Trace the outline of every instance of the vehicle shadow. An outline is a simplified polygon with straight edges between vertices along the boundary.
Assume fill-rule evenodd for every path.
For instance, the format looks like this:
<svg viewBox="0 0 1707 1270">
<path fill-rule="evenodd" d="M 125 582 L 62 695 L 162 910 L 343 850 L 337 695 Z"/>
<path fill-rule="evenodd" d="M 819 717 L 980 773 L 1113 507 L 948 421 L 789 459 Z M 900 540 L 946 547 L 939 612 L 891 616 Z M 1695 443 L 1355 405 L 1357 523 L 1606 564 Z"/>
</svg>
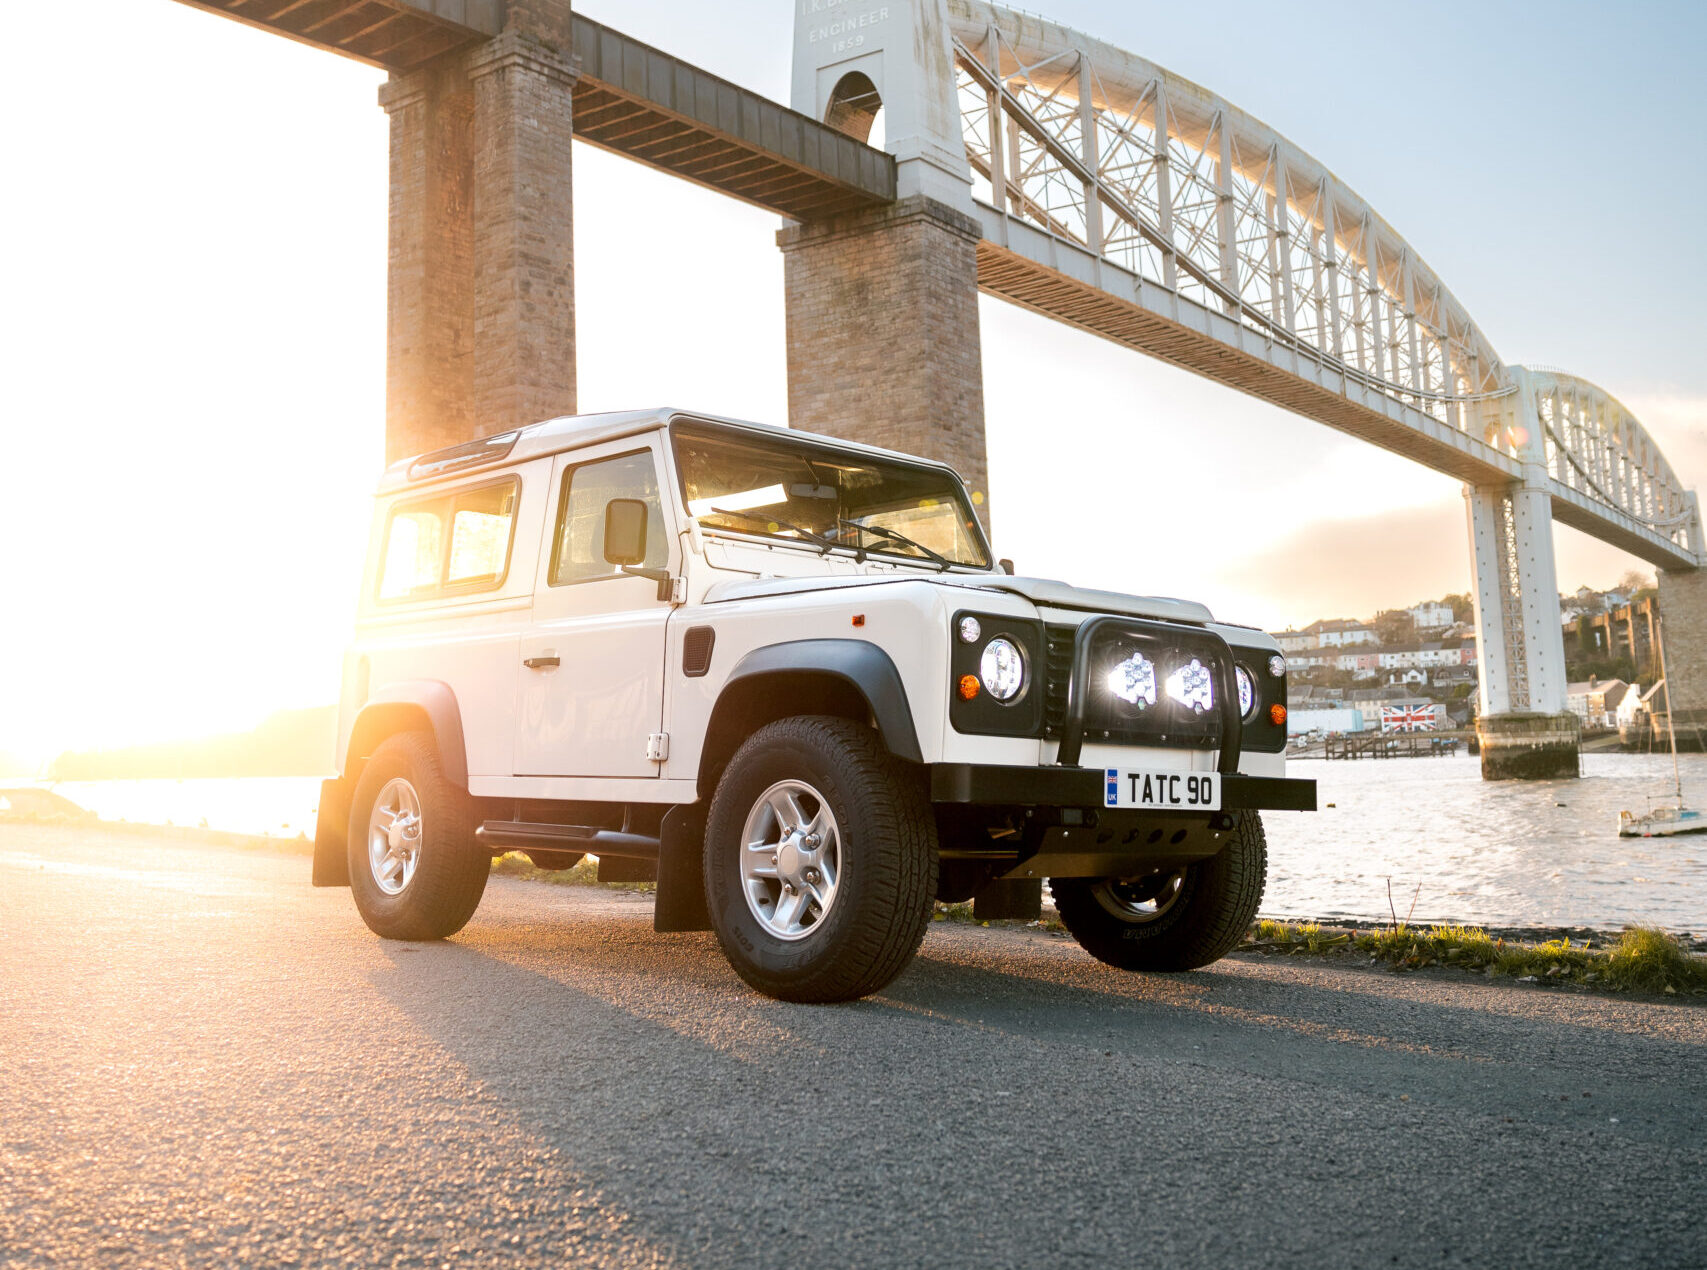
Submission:
<svg viewBox="0 0 1707 1270">
<path fill-rule="evenodd" d="M 1010 939 L 932 938 L 913 967 L 880 997 L 839 1007 L 788 1006 L 751 992 L 734 977 L 709 935 L 653 935 L 645 911 L 608 915 L 581 909 L 562 923 L 477 922 L 454 943 L 392 954 L 373 987 L 461 1062 L 650 1248 L 705 1264 L 781 1264 L 809 1240 L 837 1264 L 1106 1263 L 1110 1243 L 1142 1235 L 1160 1255 L 1210 1261 L 1273 1239 L 1332 1240 L 1372 1255 L 1389 1247 L 1391 1222 L 1369 1198 L 1335 1199 L 1336 1162 L 1382 1147 L 1436 1170 L 1431 1204 L 1473 1203 L 1491 1170 L 1525 1168 L 1538 1150 L 1571 1149 L 1592 1160 L 1591 1135 L 1614 1115 L 1626 1123 L 1603 1200 L 1640 1206 L 1645 1179 L 1700 1150 L 1707 1054 L 1699 1044 L 1630 1036 L 1573 1021 L 1487 1013 L 1472 1006 L 1264 978 L 1235 962 L 1187 975 L 1124 975 L 1052 946 L 1029 952 Z M 1509 1236 L 1548 1246 L 1570 1235 L 1577 1217 L 1507 1212 L 1498 1219 Z M 1134 1120 L 1168 1123 L 1167 1168 L 1153 1172 L 1132 1155 Z M 1238 1216 L 1205 1224 L 1184 1217 L 1218 1189 L 1242 1194 Z M 1297 1151 L 1287 1170 L 1250 1191 L 1252 1151 Z M 1373 1180 L 1375 1198 L 1410 1205 L 1397 1178 Z M 1469 1138 L 1487 1158 L 1471 1171 L 1450 1162 Z M 1130 1195 L 1142 1175 L 1150 1217 L 1140 1222 Z M 1414 1228 L 1397 1250 L 1419 1254 Z"/>
</svg>

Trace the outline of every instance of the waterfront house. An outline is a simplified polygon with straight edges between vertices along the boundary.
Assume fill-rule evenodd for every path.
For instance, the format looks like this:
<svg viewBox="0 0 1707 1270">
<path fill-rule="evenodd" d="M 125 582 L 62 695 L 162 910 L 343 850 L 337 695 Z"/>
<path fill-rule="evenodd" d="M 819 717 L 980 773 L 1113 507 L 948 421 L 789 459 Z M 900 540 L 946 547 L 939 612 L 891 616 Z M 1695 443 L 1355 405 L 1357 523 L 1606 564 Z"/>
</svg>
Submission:
<svg viewBox="0 0 1707 1270">
<path fill-rule="evenodd" d="M 1451 606 L 1435 601 L 1422 603 L 1406 610 L 1413 619 L 1414 628 L 1419 632 L 1444 630 L 1454 625 L 1454 615 Z"/>
<path fill-rule="evenodd" d="M 1318 621 L 1306 627 L 1303 633 L 1313 638 L 1316 643 L 1324 647 L 1376 646 L 1380 644 L 1380 638 L 1371 627 L 1360 621 L 1340 619 Z"/>
<path fill-rule="evenodd" d="M 1613 712 L 1616 724 L 1622 731 L 1636 725 L 1646 715 L 1645 694 L 1638 684 L 1630 684 L 1628 690 L 1622 696 L 1616 708 Z"/>
<path fill-rule="evenodd" d="M 1591 676 L 1588 681 L 1566 684 L 1566 707 L 1577 716 L 1585 728 L 1608 728 L 1616 726 L 1615 710 L 1630 686 L 1619 678 L 1601 679 Z"/>
<path fill-rule="evenodd" d="M 1474 665 L 1461 664 L 1441 667 L 1431 672 L 1431 680 L 1438 687 L 1448 687 L 1460 684 L 1474 684 L 1478 682 L 1478 672 Z"/>
<path fill-rule="evenodd" d="M 1287 721 L 1288 737 L 1295 737 L 1313 734 L 1324 736 L 1355 734 L 1365 730 L 1365 717 L 1360 710 L 1338 703 L 1311 703 L 1308 707 L 1289 710 Z"/>
<path fill-rule="evenodd" d="M 1357 650 L 1337 653 L 1334 658 L 1334 664 L 1338 670 L 1351 672 L 1358 678 L 1371 677 L 1378 671 L 1380 664 L 1380 654 L 1371 649 L 1361 648 Z"/>
<path fill-rule="evenodd" d="M 1626 743 L 1639 742 L 1649 735 L 1652 728 L 1664 725 L 1657 720 L 1662 720 L 1667 707 L 1666 681 L 1660 678 L 1647 692 L 1630 691 L 1621 704 L 1621 732 Z"/>
<path fill-rule="evenodd" d="M 1381 732 L 1437 731 L 1450 725 L 1446 706 L 1427 699 L 1413 696 L 1383 702 L 1379 714 Z"/>
</svg>

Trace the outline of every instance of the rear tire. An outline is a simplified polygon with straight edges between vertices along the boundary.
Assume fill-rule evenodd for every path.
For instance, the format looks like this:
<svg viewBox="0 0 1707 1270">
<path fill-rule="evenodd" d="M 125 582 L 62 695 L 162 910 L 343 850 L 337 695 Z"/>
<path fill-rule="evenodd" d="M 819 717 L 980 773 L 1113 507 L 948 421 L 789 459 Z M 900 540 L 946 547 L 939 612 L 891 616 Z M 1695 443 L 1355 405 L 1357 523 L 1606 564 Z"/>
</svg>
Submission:
<svg viewBox="0 0 1707 1270">
<path fill-rule="evenodd" d="M 1196 969 L 1220 959 L 1238 945 L 1256 915 L 1266 878 L 1266 838 L 1258 813 L 1242 814 L 1231 842 L 1216 856 L 1184 866 L 1177 874 L 1154 874 L 1138 879 L 1051 879 L 1051 893 L 1063 923 L 1082 948 L 1103 962 L 1127 970 L 1176 971 Z"/>
<path fill-rule="evenodd" d="M 750 986 L 781 1000 L 824 1003 L 853 1000 L 884 988 L 912 961 L 928 926 L 937 882 L 936 830 L 922 770 L 892 756 L 872 729 L 842 718 L 813 716 L 784 719 L 761 728 L 739 748 L 716 786 L 708 817 L 704 856 L 706 893 L 712 926 L 731 965 Z"/>
<path fill-rule="evenodd" d="M 466 924 L 479 904 L 490 870 L 490 855 L 476 845 L 473 835 L 474 819 L 470 797 L 445 778 L 436 747 L 424 732 L 403 732 L 386 739 L 367 762 L 354 793 L 348 837 L 349 880 L 358 911 L 369 928 L 384 938 L 411 941 L 435 940 L 454 934 Z"/>
</svg>

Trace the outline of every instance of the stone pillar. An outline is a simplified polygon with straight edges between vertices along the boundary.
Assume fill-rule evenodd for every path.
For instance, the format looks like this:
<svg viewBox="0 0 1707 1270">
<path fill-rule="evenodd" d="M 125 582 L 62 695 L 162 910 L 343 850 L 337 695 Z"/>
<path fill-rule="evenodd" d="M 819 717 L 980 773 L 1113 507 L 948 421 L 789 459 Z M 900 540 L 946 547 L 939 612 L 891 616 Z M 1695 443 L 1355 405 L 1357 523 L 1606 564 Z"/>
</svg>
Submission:
<svg viewBox="0 0 1707 1270">
<path fill-rule="evenodd" d="M 394 75 L 380 88 L 379 101 L 390 117 L 390 160 L 387 347 L 386 462 L 476 436 L 473 405 L 472 223 L 470 218 L 473 97 L 461 54 L 452 54 L 408 75 Z"/>
<path fill-rule="evenodd" d="M 784 252 L 790 423 L 795 426 L 946 461 L 964 476 L 987 532 L 990 528 L 978 311 L 976 246 L 981 236 L 971 197 L 971 175 L 962 138 L 947 0 L 889 0 L 865 9 L 814 3 L 797 5 L 791 103 L 795 109 L 865 140 L 879 108 L 884 114 L 884 147 L 896 159 L 899 202 L 887 208 L 806 225 L 786 225 L 777 238 Z"/>
<path fill-rule="evenodd" d="M 1489 406 L 1514 417 L 1487 422 L 1517 439 L 1526 465 L 1525 479 L 1512 484 L 1466 487 L 1481 692 L 1478 728 L 1484 779 L 1552 779 L 1579 776 L 1579 724 L 1566 708 L 1565 653 L 1559 613 L 1550 498 L 1543 466 L 1542 431 L 1525 373 L 1514 368 L 1520 391 Z"/>
<path fill-rule="evenodd" d="M 919 194 L 971 214 L 971 177 L 963 137 L 951 30 L 945 0 L 889 0 L 864 6 L 821 0 L 802 0 L 797 4 L 790 104 L 796 110 L 867 141 L 869 127 L 879 107 L 884 115 L 884 148 L 897 159 L 897 193 L 904 199 Z"/>
<path fill-rule="evenodd" d="M 951 464 L 965 479 L 987 530 L 989 522 L 976 259 L 980 228 L 969 215 L 917 194 L 886 208 L 808 225 L 788 225 L 777 236 L 785 257 L 786 326 L 789 416 L 791 425 L 927 457 Z"/>
<path fill-rule="evenodd" d="M 1658 570 L 1659 609 L 1659 634 L 1665 661 L 1666 688 L 1660 699 L 1667 704 L 1659 708 L 1675 709 L 1674 725 L 1680 749 L 1699 749 L 1707 739 L 1707 570 Z M 1657 735 L 1664 735 L 1663 726 Z"/>
<path fill-rule="evenodd" d="M 456 50 L 407 75 L 393 75 L 379 93 L 391 120 L 386 453 L 389 461 L 575 410 L 571 171 L 573 62 L 566 56 L 570 30 L 568 0 L 511 0 L 503 34 L 470 50 Z"/>
<path fill-rule="evenodd" d="M 473 258 L 474 408 L 480 432 L 497 432 L 575 411 L 575 332 L 571 170 L 573 65 L 549 47 L 509 30 L 469 56 L 469 75 L 473 84 Z"/>
</svg>

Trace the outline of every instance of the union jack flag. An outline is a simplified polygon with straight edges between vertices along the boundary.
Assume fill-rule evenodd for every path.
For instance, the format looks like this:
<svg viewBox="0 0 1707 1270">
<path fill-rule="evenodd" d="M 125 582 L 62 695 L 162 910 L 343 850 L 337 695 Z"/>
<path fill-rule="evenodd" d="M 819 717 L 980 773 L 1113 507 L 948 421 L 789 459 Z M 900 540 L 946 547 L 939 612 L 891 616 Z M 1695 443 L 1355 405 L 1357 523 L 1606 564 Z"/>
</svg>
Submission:
<svg viewBox="0 0 1707 1270">
<path fill-rule="evenodd" d="M 1384 733 L 1397 732 L 1427 731 L 1436 729 L 1436 707 L 1431 704 L 1410 706 L 1386 706 L 1382 707 L 1381 728 Z"/>
</svg>

